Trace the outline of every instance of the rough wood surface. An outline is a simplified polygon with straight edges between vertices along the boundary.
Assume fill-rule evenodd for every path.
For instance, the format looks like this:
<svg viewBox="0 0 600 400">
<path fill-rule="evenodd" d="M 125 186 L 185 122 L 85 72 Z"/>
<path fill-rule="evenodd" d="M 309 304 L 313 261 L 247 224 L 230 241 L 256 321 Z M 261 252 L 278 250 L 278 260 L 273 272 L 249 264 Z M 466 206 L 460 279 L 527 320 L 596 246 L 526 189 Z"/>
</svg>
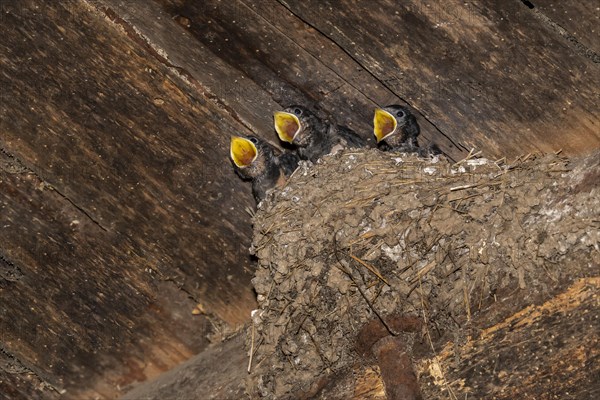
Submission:
<svg viewBox="0 0 600 400">
<path fill-rule="evenodd" d="M 172 283 L 162 282 L 153 277 L 152 264 L 141 252 L 135 243 L 122 234 L 104 230 L 70 202 L 56 189 L 4 154 L 0 152 L 0 206 L 2 210 L 0 237 L 3 248 L 0 254 L 0 332 L 0 393 L 8 394 L 10 398 L 52 398 L 63 393 L 69 398 L 114 394 L 117 387 L 145 379 L 183 361 L 206 346 L 207 320 L 189 318 L 194 303 Z M 89 382 L 89 389 L 81 383 Z"/>
<path fill-rule="evenodd" d="M 596 399 L 600 394 L 600 384 L 597 378 L 600 373 L 600 316 L 598 312 L 598 296 L 600 292 L 600 279 L 596 277 L 579 281 L 562 293 L 538 306 L 530 306 L 519 311 L 497 324 L 482 330 L 462 343 L 448 342 L 436 356 L 419 362 L 422 383 L 421 388 L 427 388 L 427 398 L 483 398 L 506 399 L 557 399 L 562 398 L 585 399 Z"/>
<path fill-rule="evenodd" d="M 302 104 L 313 105 L 327 115 L 333 116 L 341 123 L 347 125 L 372 142 L 372 122 L 374 108 L 379 105 L 404 102 L 401 98 L 336 43 L 300 19 L 276 0 L 256 1 L 237 0 L 230 2 L 214 0 L 200 2 L 169 0 L 159 0 L 168 14 L 176 18 L 184 18 L 189 23 L 185 26 L 194 37 L 216 55 L 237 69 L 267 92 L 279 105 Z M 420 118 L 423 145 L 435 140 L 450 157 L 458 159 L 465 155 L 465 149 L 444 135 L 425 119 Z M 266 108 L 262 111 L 269 122 L 274 108 Z M 272 137 L 272 127 L 267 132 L 267 138 Z M 242 85 L 240 92 L 249 94 Z M 145 35 L 153 36 L 153 32 L 145 31 Z"/>
<path fill-rule="evenodd" d="M 114 0 L 90 0 L 91 4 L 106 14 L 108 18 L 123 29 L 129 39 L 137 42 L 147 49 L 150 55 L 178 75 L 190 86 L 186 85 L 180 89 L 190 92 L 199 97 L 206 97 L 221 108 L 220 120 L 232 119 L 240 124 L 227 122 L 233 126 L 207 126 L 203 131 L 214 140 L 222 140 L 227 143 L 231 134 L 253 132 L 264 137 L 274 143 L 272 132 L 274 127 L 268 110 L 279 108 L 277 104 L 254 80 L 249 78 L 244 72 L 230 65 L 222 55 L 214 52 L 183 29 L 175 15 L 163 11 L 159 4 L 153 1 L 147 2 L 141 8 L 140 3 Z M 201 131 L 204 123 L 201 115 L 195 118 L 200 123 L 194 130 Z M 215 164 L 214 169 L 230 166 L 219 158 L 220 163 Z M 201 1 L 202 10 L 207 10 L 209 5 Z M 220 157 L 229 155 L 218 152 L 214 153 Z M 249 55 L 245 54 L 245 59 L 249 60 Z M 208 37 L 212 37 L 217 34 L 213 33 Z"/>
<path fill-rule="evenodd" d="M 123 396 L 121 400 L 150 400 L 213 399 L 217 400 L 226 399 L 243 399 L 245 391 L 244 380 L 247 374 L 247 355 L 244 349 L 244 338 L 238 335 L 230 339 L 210 348 L 150 382 L 138 386 Z"/>
<path fill-rule="evenodd" d="M 44 398 L 93 396 L 114 397 L 131 383 L 152 377 L 206 347 L 205 334 L 236 327 L 255 305 L 250 280 L 252 265 L 247 253 L 252 228 L 245 208 L 254 206 L 249 186 L 236 177 L 227 158 L 230 135 L 253 132 L 275 144 L 271 115 L 274 110 L 294 102 L 311 104 L 371 139 L 372 110 L 377 105 L 400 102 L 416 108 L 424 143 L 435 140 L 453 159 L 460 159 L 473 146 L 492 156 L 514 156 L 537 149 L 579 153 L 600 146 L 598 110 L 597 4 L 588 0 L 569 8 L 556 2 L 538 1 L 532 10 L 520 1 L 475 4 L 456 1 L 437 5 L 386 0 L 345 2 L 256 0 L 216 1 L 155 0 L 150 2 L 126 2 L 114 0 L 72 0 L 57 2 L 8 0 L 0 5 L 0 97 L 0 398 Z M 208 315 L 192 318 L 191 311 L 198 302 Z"/>
<path fill-rule="evenodd" d="M 283 4 L 301 19 L 335 42 L 397 95 L 415 107 L 448 137 L 468 148 L 484 149 L 488 155 L 499 157 L 529 152 L 533 150 L 554 151 L 562 148 L 567 153 L 589 152 L 600 145 L 597 89 L 600 85 L 599 64 L 567 46 L 567 40 L 534 16 L 530 9 L 519 1 L 495 1 L 483 3 L 452 1 L 441 4 L 428 4 L 417 1 L 395 2 L 387 0 L 345 2 L 281 0 Z"/>
<path fill-rule="evenodd" d="M 530 8 L 541 21 L 567 40 L 569 46 L 588 58 L 596 64 L 600 64 L 600 8 L 598 2 L 594 0 L 586 0 L 574 2 L 565 2 L 550 0 L 537 0 L 529 3 Z"/>
<path fill-rule="evenodd" d="M 1 172 L 0 251 L 9 268 L 19 272 L 17 281 L 2 279 L 0 331 L 3 351 L 36 373 L 44 381 L 76 398 L 82 389 L 110 397 L 126 384 L 147 378 L 173 366 L 202 349 L 212 326 L 202 317 L 195 318 L 190 314 L 196 303 L 202 303 L 206 312 L 234 326 L 247 317 L 255 299 L 249 285 L 247 245 L 250 228 L 244 208 L 253 205 L 249 188 L 236 177 L 227 160 L 229 136 L 244 127 L 199 92 L 189 91 L 181 78 L 94 9 L 79 1 L 44 3 L 31 1 L 2 4 L 2 42 L 0 84 L 3 94 L 0 112 L 0 144 L 6 167 Z M 24 398 L 39 397 L 24 390 Z"/>
</svg>

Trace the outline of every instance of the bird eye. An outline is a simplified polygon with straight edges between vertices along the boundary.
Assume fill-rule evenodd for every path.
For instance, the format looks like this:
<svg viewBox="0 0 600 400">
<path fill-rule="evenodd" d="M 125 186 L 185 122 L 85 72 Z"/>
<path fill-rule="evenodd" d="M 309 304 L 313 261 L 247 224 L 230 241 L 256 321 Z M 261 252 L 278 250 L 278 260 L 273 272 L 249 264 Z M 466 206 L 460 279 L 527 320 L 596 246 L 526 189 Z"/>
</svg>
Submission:
<svg viewBox="0 0 600 400">
<path fill-rule="evenodd" d="M 254 144 L 258 144 L 258 139 L 254 137 L 250 137 L 249 140 Z"/>
<path fill-rule="evenodd" d="M 396 116 L 401 118 L 405 116 L 405 113 L 401 110 L 397 112 L 396 115 Z"/>
<path fill-rule="evenodd" d="M 298 116 L 302 114 L 302 110 L 298 108 L 296 108 L 293 110 L 294 114 L 298 115 Z"/>
</svg>

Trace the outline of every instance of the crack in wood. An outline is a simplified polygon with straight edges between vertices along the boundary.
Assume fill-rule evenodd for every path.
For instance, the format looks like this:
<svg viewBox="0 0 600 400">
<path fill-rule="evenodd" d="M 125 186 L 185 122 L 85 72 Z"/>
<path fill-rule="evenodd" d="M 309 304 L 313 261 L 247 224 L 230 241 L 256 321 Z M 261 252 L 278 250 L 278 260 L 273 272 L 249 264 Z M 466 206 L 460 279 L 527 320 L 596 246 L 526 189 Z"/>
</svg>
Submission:
<svg viewBox="0 0 600 400">
<path fill-rule="evenodd" d="M 11 261 L 7 257 L 0 253 L 0 287 L 2 287 L 2 281 L 12 282 L 12 283 L 20 281 L 24 276 L 22 270 Z"/>
<path fill-rule="evenodd" d="M 66 195 L 64 194 L 55 187 L 51 185 L 48 185 L 48 188 L 52 190 L 68 202 L 80 212 L 86 216 L 90 221 L 96 225 L 102 230 L 106 232 L 110 230 L 105 227 L 97 220 L 90 214 L 84 209 L 73 201 Z"/>
<path fill-rule="evenodd" d="M 23 363 L 13 355 L 1 346 L 0 347 L 0 370 L 1 370 L 10 374 L 22 374 L 27 373 L 35 374 L 31 369 L 23 365 Z"/>
<path fill-rule="evenodd" d="M 0 169 L 6 172 L 13 174 L 19 174 L 30 173 L 36 176 L 35 172 L 26 166 L 18 159 L 7 151 L 4 148 L 0 147 L 0 152 L 5 160 L 0 160 Z"/>
<path fill-rule="evenodd" d="M 290 6 L 286 4 L 284 0 L 275 0 L 281 5 L 302 22 L 313 29 L 332 43 L 351 59 L 383 87 L 419 113 L 425 120 L 431 124 L 438 133 L 444 137 L 456 147 L 465 151 L 470 150 L 460 143 L 456 142 L 421 112 L 417 107 L 413 106 L 410 102 L 394 91 L 386 81 L 381 79 L 366 66 L 362 63 L 347 50 L 322 30 L 292 10 Z M 375 101 L 365 94 L 349 82 L 347 83 L 374 103 L 378 105 Z M 338 75 L 342 81 L 347 82 L 344 78 Z M 449 158 L 454 162 L 456 161 L 450 157 Z"/>
<path fill-rule="evenodd" d="M 518 0 L 532 11 L 534 17 L 540 21 L 544 25 L 552 30 L 567 41 L 567 45 L 578 54 L 583 56 L 596 64 L 600 63 L 600 55 L 593 50 L 577 40 L 577 38 L 559 24 L 553 20 L 537 8 L 535 6 L 532 2 L 528 1 Z"/>
<path fill-rule="evenodd" d="M 193 300 L 196 304 L 200 303 L 200 301 L 198 297 L 192 294 L 189 290 L 185 288 L 184 283 L 178 282 L 175 278 L 169 277 L 162 277 L 160 271 L 158 271 L 159 273 L 159 278 L 164 282 L 168 282 L 174 284 L 177 288 L 177 289 L 182 291 L 187 295 L 189 299 Z"/>
<path fill-rule="evenodd" d="M 22 361 L 6 350 L 2 344 L 0 344 L 0 370 L 8 374 L 21 375 L 32 375 L 40 381 L 38 388 L 40 390 L 49 389 L 60 394 L 65 394 L 66 390 L 58 387 L 50 382 L 33 369 L 25 365 Z"/>
<path fill-rule="evenodd" d="M 261 14 L 245 3 L 241 0 L 240 3 L 271 26 L 275 30 L 283 36 L 287 38 L 297 46 L 326 68 L 344 83 L 330 91 L 322 94 L 326 96 L 342 87 L 346 84 L 354 89 L 375 105 L 378 105 L 377 102 L 350 82 L 328 65 L 324 63 L 314 54 L 289 36 L 283 31 L 273 24 Z M 327 36 L 317 28 L 310 24 L 295 13 L 285 4 L 281 0 L 276 0 L 280 5 L 289 11 L 293 15 L 308 26 L 312 28 L 335 45 L 337 47 L 349 55 L 340 45 Z M 371 75 L 370 71 L 364 69 Z M 349 56 L 355 61 L 353 57 Z M 358 62 L 358 65 L 362 67 Z"/>
<path fill-rule="evenodd" d="M 2 170 L 4 170 L 10 173 L 28 173 L 32 175 L 42 183 L 47 188 L 52 190 L 70 203 L 74 207 L 83 214 L 93 223 L 106 232 L 109 230 L 103 226 L 84 209 L 71 200 L 71 199 L 60 191 L 53 185 L 44 180 L 41 176 L 32 169 L 26 165 L 19 159 L 2 147 L 0 147 L 0 153 L 6 158 L 10 160 L 10 162 L 14 167 L 11 168 L 0 166 Z"/>
<path fill-rule="evenodd" d="M 529 8 L 532 9 L 535 7 L 530 1 L 526 0 L 521 0 L 521 2 Z"/>
<path fill-rule="evenodd" d="M 328 91 L 323 91 L 321 92 L 324 98 L 325 97 L 326 97 L 337 91 L 346 85 L 349 82 L 343 81 L 344 82 L 340 84 L 334 88 Z"/>
</svg>

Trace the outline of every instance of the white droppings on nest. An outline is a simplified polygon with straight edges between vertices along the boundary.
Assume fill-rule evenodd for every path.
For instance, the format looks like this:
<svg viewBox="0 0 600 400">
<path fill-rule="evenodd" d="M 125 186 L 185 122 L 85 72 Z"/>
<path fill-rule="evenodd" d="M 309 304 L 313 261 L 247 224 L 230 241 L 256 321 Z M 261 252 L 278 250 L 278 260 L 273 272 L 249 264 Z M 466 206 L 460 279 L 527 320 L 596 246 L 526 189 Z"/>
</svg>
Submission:
<svg viewBox="0 0 600 400">
<path fill-rule="evenodd" d="M 389 246 L 385 244 L 381 246 L 381 249 L 386 256 L 392 260 L 392 261 L 397 262 L 399 261 L 402 255 L 403 251 L 402 247 L 398 244 L 392 247 Z"/>
<path fill-rule="evenodd" d="M 326 371 L 333 371 L 356 363 L 353 347 L 356 331 L 375 316 L 374 309 L 382 315 L 393 313 L 425 314 L 437 329 L 459 330 L 470 315 L 499 289 L 551 285 L 548 280 L 564 273 L 558 266 L 569 246 L 593 247 L 590 239 L 582 240 L 580 225 L 572 224 L 574 233 L 556 233 L 551 225 L 556 215 L 556 205 L 546 206 L 546 214 L 540 211 L 540 205 L 549 192 L 562 189 L 549 187 L 559 173 L 549 173 L 545 166 L 557 160 L 532 158 L 512 169 L 499 167 L 496 163 L 472 158 L 453 164 L 439 158 L 433 168 L 430 160 L 420 159 L 413 155 L 385 153 L 372 150 L 346 150 L 324 158 L 314 165 L 302 162 L 282 192 L 276 192 L 262 204 L 254 219 L 253 252 L 259 260 L 253 283 L 256 291 L 262 322 L 256 325 L 256 360 L 252 390 L 257 381 L 261 382 L 260 395 L 275 399 L 293 392 L 319 378 Z M 560 208 L 564 218 L 576 218 L 575 214 Z M 562 240 L 568 246 L 560 249 L 557 242 Z M 553 263 L 542 264 L 545 256 Z"/>
<path fill-rule="evenodd" d="M 453 167 L 450 172 L 451 172 L 452 175 L 458 174 L 462 174 L 467 172 L 466 171 L 465 167 L 462 165 L 455 169 Z"/>
<path fill-rule="evenodd" d="M 572 211 L 572 207 L 568 205 L 564 205 L 566 206 L 560 208 L 552 207 L 553 208 L 545 207 L 540 208 L 540 214 L 547 216 L 549 222 L 555 222 L 561 219 L 564 215 L 569 213 Z"/>
<path fill-rule="evenodd" d="M 487 245 L 487 241 L 483 239 L 482 238 L 482 242 L 479 246 L 478 253 L 479 255 L 483 255 L 483 254 L 485 250 Z"/>
<path fill-rule="evenodd" d="M 490 161 L 488 159 L 484 158 L 473 158 L 475 159 L 470 159 L 466 161 L 466 163 L 467 165 L 475 167 L 478 166 L 486 165 L 490 164 Z"/>
</svg>

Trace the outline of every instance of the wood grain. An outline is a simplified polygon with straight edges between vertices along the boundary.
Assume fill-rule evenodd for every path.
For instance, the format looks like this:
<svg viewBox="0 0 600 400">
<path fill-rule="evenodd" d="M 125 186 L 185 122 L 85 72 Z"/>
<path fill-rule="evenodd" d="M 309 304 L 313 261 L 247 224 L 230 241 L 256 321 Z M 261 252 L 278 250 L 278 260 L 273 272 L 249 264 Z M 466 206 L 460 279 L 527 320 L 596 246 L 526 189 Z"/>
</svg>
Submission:
<svg viewBox="0 0 600 400">
<path fill-rule="evenodd" d="M 536 19 L 527 7 L 520 2 L 488 2 L 484 5 L 454 1 L 438 5 L 409 1 L 399 3 L 388 0 L 343 2 L 282 0 L 283 4 L 296 15 L 336 43 L 395 93 L 417 109 L 449 138 L 465 147 L 481 149 L 491 157 L 511 156 L 536 150 L 551 151 L 561 149 L 570 154 L 588 152 L 600 146 L 597 87 L 600 83 L 597 64 L 566 46 L 559 35 Z"/>
<path fill-rule="evenodd" d="M 222 2 L 213 0 L 202 2 L 167 0 L 158 0 L 172 18 L 185 18 L 189 23 L 188 31 L 214 54 L 245 75 L 249 79 L 270 95 L 280 108 L 265 103 L 263 117 L 270 122 L 273 111 L 292 104 L 302 104 L 315 109 L 322 114 L 354 129 L 373 145 L 372 120 L 375 107 L 392 103 L 406 103 L 383 83 L 343 48 L 295 15 L 276 0 Z M 458 159 L 466 155 L 465 149 L 450 140 L 425 119 L 419 119 L 423 131 L 421 141 L 424 146 L 433 141 L 437 142 L 449 156 Z M 157 33 L 145 29 L 144 34 L 153 38 Z M 267 138 L 273 139 L 273 129 L 269 128 Z M 249 94 L 242 84 L 238 90 Z"/>
<path fill-rule="evenodd" d="M 597 64 L 600 63 L 600 7 L 597 1 L 591 0 L 586 0 L 570 3 L 548 0 L 537 0 L 533 2 L 529 2 L 534 6 L 532 10 L 536 10 L 541 14 L 539 19 L 547 21 L 551 27 L 558 32 L 571 47 Z"/>
<path fill-rule="evenodd" d="M 409 104 L 416 110 L 424 144 L 435 140 L 453 159 L 461 159 L 472 146 L 491 157 L 514 156 L 536 150 L 584 153 L 600 146 L 597 10 L 592 0 L 567 7 L 556 2 L 536 1 L 532 10 L 520 1 L 476 3 L 453 1 L 441 5 L 385 0 L 337 2 L 331 1 L 260 0 L 215 1 L 157 0 L 143 3 L 112 0 L 71 0 L 60 2 L 28 0 L 1 2 L 0 57 L 0 391 L 14 398 L 37 398 L 115 396 L 131 383 L 152 377 L 206 347 L 205 334 L 233 329 L 246 320 L 255 303 L 250 281 L 253 267 L 248 251 L 252 225 L 246 209 L 254 206 L 249 186 L 235 175 L 227 158 L 230 135 L 253 132 L 278 146 L 272 127 L 272 112 L 291 103 L 305 103 L 357 130 L 364 137 L 370 139 L 373 107 L 391 103 Z M 192 318 L 191 311 L 199 302 L 209 315 Z"/>
<path fill-rule="evenodd" d="M 570 397 L 580 399 L 594 399 L 600 394 L 598 358 L 600 323 L 597 310 L 597 297 L 600 292 L 600 280 L 596 277 L 580 280 L 560 294 L 538 306 L 529 306 L 515 313 L 497 324 L 481 330 L 478 335 L 468 338 L 465 343 L 448 343 L 438 353 L 436 357 L 421 360 L 418 367 L 421 378 L 421 386 L 429 398 L 449 397 L 456 398 L 464 397 L 505 399 L 524 398 L 548 399 Z"/>
<path fill-rule="evenodd" d="M 0 79 L 3 95 L 0 111 L 0 144 L 7 168 L 2 170 L 1 253 L 21 278 L 2 287 L 1 345 L 5 350 L 51 385 L 71 393 L 87 389 L 110 396 L 127 384 L 148 378 L 178 363 L 206 346 L 205 335 L 214 329 L 203 317 L 193 319 L 191 312 L 196 303 L 202 303 L 207 313 L 234 327 L 249 316 L 254 300 L 249 281 L 250 260 L 247 251 L 251 229 L 245 208 L 253 204 L 249 188 L 235 176 L 228 160 L 229 136 L 245 128 L 209 99 L 185 93 L 181 79 L 101 15 L 80 1 L 45 4 L 30 1 L 3 5 Z"/>
</svg>

